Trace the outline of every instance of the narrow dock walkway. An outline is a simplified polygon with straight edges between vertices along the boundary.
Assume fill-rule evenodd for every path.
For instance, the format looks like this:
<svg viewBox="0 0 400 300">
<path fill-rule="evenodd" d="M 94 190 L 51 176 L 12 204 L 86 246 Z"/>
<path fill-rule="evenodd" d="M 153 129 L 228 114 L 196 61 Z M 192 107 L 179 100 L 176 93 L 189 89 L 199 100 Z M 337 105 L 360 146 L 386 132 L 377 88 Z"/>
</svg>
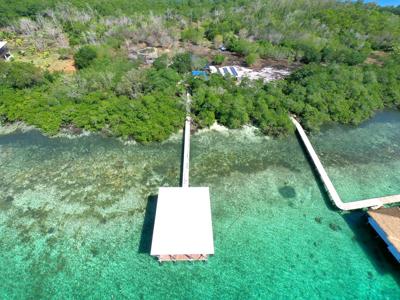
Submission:
<svg viewBox="0 0 400 300">
<path fill-rule="evenodd" d="M 186 108 L 187 114 L 185 122 L 184 137 L 184 152 L 183 156 L 182 177 L 182 181 L 181 183 L 182 187 L 189 187 L 189 176 L 190 162 L 190 143 L 191 125 L 190 108 L 191 100 L 190 95 L 191 94 L 187 93 Z"/>
<path fill-rule="evenodd" d="M 189 187 L 189 171 L 190 149 L 191 121 L 190 113 L 191 97 L 189 93 L 186 94 L 186 116 L 184 132 L 184 142 L 181 187 L 160 187 L 158 195 L 154 227 L 150 255 L 158 257 L 159 262 L 196 261 L 203 261 L 207 260 L 209 256 L 214 254 L 214 247 L 212 222 L 210 196 L 209 187 Z"/>
<path fill-rule="evenodd" d="M 400 202 L 400 195 L 396 195 L 376 198 L 367 199 L 358 201 L 350 202 L 343 202 L 337 192 L 314 149 L 307 135 L 304 130 L 300 124 L 295 118 L 291 117 L 291 119 L 296 128 L 303 143 L 312 160 L 331 199 L 336 206 L 340 209 L 345 211 L 352 210 L 367 208 L 371 208 L 376 209 L 381 207 L 386 204 L 390 204 Z"/>
</svg>

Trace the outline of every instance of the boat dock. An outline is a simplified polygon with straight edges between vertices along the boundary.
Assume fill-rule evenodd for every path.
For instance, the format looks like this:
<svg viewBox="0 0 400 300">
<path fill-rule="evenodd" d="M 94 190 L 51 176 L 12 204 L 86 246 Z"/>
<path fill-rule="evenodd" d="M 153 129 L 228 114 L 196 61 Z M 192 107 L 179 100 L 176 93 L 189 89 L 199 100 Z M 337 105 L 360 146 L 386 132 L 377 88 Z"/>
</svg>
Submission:
<svg viewBox="0 0 400 300">
<path fill-rule="evenodd" d="M 182 187 L 189 187 L 189 183 L 190 155 L 190 143 L 191 123 L 191 119 L 190 115 L 187 115 L 185 120 L 184 139 L 184 151 L 183 155 L 182 176 L 182 181 L 181 183 Z"/>
<path fill-rule="evenodd" d="M 310 157 L 313 162 L 316 169 L 327 191 L 329 196 L 336 207 L 344 211 L 368 208 L 378 209 L 386 205 L 400 202 L 400 195 L 387 196 L 362 200 L 358 201 L 348 202 L 343 202 L 336 190 L 322 164 L 309 139 L 307 135 L 299 122 L 295 118 L 291 117 L 291 119 L 296 128 L 299 135 Z"/>
<path fill-rule="evenodd" d="M 329 196 L 336 207 L 344 211 L 368 208 L 369 222 L 374 229 L 387 245 L 389 250 L 398 262 L 400 262 L 400 208 L 398 207 L 385 208 L 384 205 L 398 203 L 400 202 L 400 195 L 395 195 L 368 199 L 350 202 L 343 202 L 337 192 L 314 149 L 304 130 L 300 124 L 295 118 L 291 117 L 292 122 L 295 126 L 300 137 L 327 191 Z"/>
<path fill-rule="evenodd" d="M 383 208 L 376 210 L 371 210 L 368 212 L 369 218 L 368 217 L 369 222 L 378 234 L 385 242 L 387 245 L 388 249 L 398 262 L 400 263 L 400 207 L 392 207 L 390 208 Z"/>
<path fill-rule="evenodd" d="M 189 94 L 187 94 L 186 107 L 187 115 L 185 121 L 181 187 L 160 187 L 158 195 L 151 249 L 151 255 L 157 257 L 159 262 L 174 261 L 203 261 L 208 259 L 208 256 L 214 254 L 214 247 L 211 212 L 210 195 L 208 187 L 189 187 L 190 151 L 190 144 L 191 124 L 190 109 L 191 99 Z"/>
<path fill-rule="evenodd" d="M 183 155 L 182 172 L 182 181 L 181 183 L 182 187 L 189 187 L 189 177 L 190 163 L 190 146 L 191 124 L 191 118 L 190 114 L 191 100 L 191 96 L 188 92 L 186 95 L 186 114 L 184 132 L 184 151 Z"/>
</svg>

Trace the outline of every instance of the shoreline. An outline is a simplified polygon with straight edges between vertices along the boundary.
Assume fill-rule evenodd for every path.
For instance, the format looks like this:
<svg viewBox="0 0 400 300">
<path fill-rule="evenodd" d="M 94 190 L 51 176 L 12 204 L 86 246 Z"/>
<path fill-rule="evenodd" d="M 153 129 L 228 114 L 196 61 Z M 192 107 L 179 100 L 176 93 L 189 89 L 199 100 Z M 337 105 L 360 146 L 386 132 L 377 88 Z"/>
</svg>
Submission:
<svg viewBox="0 0 400 300">
<path fill-rule="evenodd" d="M 23 122 L 17 121 L 19 122 L 15 122 L 3 124 L 0 123 L 0 136 L 7 135 L 20 131 L 23 133 L 28 132 L 34 130 L 41 130 L 32 125 L 29 125 Z"/>
<path fill-rule="evenodd" d="M 140 143 L 131 138 L 125 139 L 122 137 L 114 136 L 111 134 L 107 134 L 104 130 L 95 132 L 71 126 L 61 128 L 58 133 L 54 135 L 50 135 L 46 133 L 40 128 L 33 125 L 29 125 L 22 121 L 16 121 L 18 122 L 6 123 L 0 123 L 0 137 L 19 132 L 24 133 L 35 131 L 50 139 L 57 138 L 75 139 L 95 135 L 105 138 L 112 138 L 117 140 L 126 145 L 149 144 L 147 143 Z M 217 132 L 223 134 L 228 134 L 240 131 L 244 133 L 248 136 L 253 136 L 262 137 L 266 139 L 277 138 L 272 136 L 262 134 L 256 126 L 248 124 L 236 129 L 231 129 L 216 122 L 209 127 L 198 129 L 197 127 L 191 134 L 195 136 L 210 132 Z M 321 128 L 315 132 L 330 128 L 334 125 L 340 126 L 361 127 L 367 125 L 378 113 L 400 113 L 400 110 L 393 108 L 385 108 L 380 110 L 375 111 L 373 115 L 358 125 L 344 124 L 333 122 L 328 122 L 321 126 Z M 157 142 L 153 141 L 148 143 L 160 143 L 160 144 L 178 139 L 181 139 L 183 132 L 183 127 L 176 132 L 173 133 L 165 140 Z"/>
<path fill-rule="evenodd" d="M 179 184 L 181 143 L 182 135 L 175 134 L 176 141 L 163 144 L 127 147 L 113 139 L 100 139 L 96 135 L 78 140 L 55 139 L 50 143 L 45 139 L 37 139 L 38 135 L 35 131 L 11 139 L 3 138 L 1 146 L 2 178 L 4 189 L 2 238 L 5 252 L 0 262 L 6 267 L 0 273 L 7 280 L 4 284 L 12 284 L 13 273 L 19 273 L 21 286 L 47 283 L 49 287 L 67 295 L 78 274 L 82 274 L 94 282 L 99 273 L 104 272 L 103 282 L 114 293 L 107 283 L 120 280 L 134 296 L 137 286 L 149 289 L 157 288 L 154 279 L 159 276 L 171 279 L 166 288 L 175 282 L 176 267 L 161 266 L 167 274 L 160 274 L 160 264 L 139 251 L 143 232 L 148 232 L 145 224 L 147 204 L 157 192 L 159 186 L 174 186 Z M 297 140 L 293 137 L 268 141 L 261 138 L 248 138 L 240 130 L 232 130 L 225 134 L 207 132 L 193 139 L 192 164 L 193 186 L 211 186 L 213 225 L 218 234 L 219 254 L 213 257 L 210 265 L 203 270 L 208 278 L 227 270 L 232 263 L 238 266 L 236 272 L 220 281 L 221 286 L 233 281 L 245 271 L 252 275 L 243 283 L 233 282 L 247 286 L 255 280 L 269 281 L 269 265 L 281 263 L 281 267 L 306 283 L 305 294 L 315 282 L 315 276 L 326 271 L 328 281 L 332 278 L 338 288 L 343 277 L 349 281 L 372 277 L 375 286 L 392 286 L 396 296 L 399 273 L 396 265 L 392 265 L 378 251 L 375 236 L 363 222 L 363 216 L 357 213 L 349 219 L 326 206 L 327 201 Z M 348 199 L 366 197 L 391 191 L 398 192 L 399 187 L 396 183 L 399 172 L 399 131 L 379 124 L 366 131 L 358 130 L 348 133 L 341 130 L 335 131 L 335 138 L 325 134 L 316 141 L 325 156 L 332 180 L 337 181 L 338 192 Z M 140 268 L 144 264 L 149 265 L 145 278 L 136 277 L 131 282 L 132 268 Z M 377 153 L 370 146 L 370 141 L 378 138 L 384 151 Z M 94 294 L 99 288 L 98 283 L 76 290 Z M 32 276 L 30 266 L 40 264 L 40 277 Z M 348 256 L 355 262 L 344 276 L 341 270 L 348 265 Z M 197 280 L 192 266 L 185 271 L 189 279 Z M 305 237 L 291 234 L 300 228 L 307 233 Z M 252 255 L 243 260 L 244 251 L 251 253 L 261 253 L 261 257 Z M 279 276 L 277 284 L 286 287 L 286 279 Z M 66 285 L 56 286 L 55 279 L 60 278 Z M 65 263 L 65 269 L 58 269 L 60 259 Z M 90 273 L 81 261 L 90 263 Z M 395 142 L 394 153 L 387 148 Z M 176 292 L 184 296 L 184 287 Z M 253 273 L 254 266 L 260 266 L 257 272 Z M 282 221 L 292 219 L 283 227 Z M 380 264 L 380 269 L 375 269 L 375 263 Z M 29 258 L 21 263 L 21 257 Z M 364 181 L 358 180 L 362 173 Z M 72 268 L 78 272 L 69 273 Z"/>
</svg>

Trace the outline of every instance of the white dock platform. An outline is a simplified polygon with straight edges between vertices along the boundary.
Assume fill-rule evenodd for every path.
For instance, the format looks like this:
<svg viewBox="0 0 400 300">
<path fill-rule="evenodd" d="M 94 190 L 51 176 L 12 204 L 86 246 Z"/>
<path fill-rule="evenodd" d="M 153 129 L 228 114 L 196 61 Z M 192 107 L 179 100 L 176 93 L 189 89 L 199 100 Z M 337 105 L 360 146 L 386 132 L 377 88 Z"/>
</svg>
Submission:
<svg viewBox="0 0 400 300">
<path fill-rule="evenodd" d="M 214 254 L 214 248 L 212 224 L 209 187 L 189 187 L 190 149 L 191 119 L 190 114 L 191 96 L 187 93 L 186 104 L 187 117 L 185 121 L 183 158 L 181 187 L 161 187 L 159 190 L 151 250 L 151 255 L 156 256 L 160 262 L 169 261 L 198 261 L 207 260 L 209 255 Z"/>
<path fill-rule="evenodd" d="M 390 204 L 400 202 L 400 195 L 396 195 L 369 199 L 351 202 L 343 202 L 337 192 L 314 149 L 306 134 L 304 130 L 300 124 L 295 118 L 291 117 L 291 119 L 297 130 L 301 139 L 305 145 L 306 149 L 310 156 L 332 201 L 338 208 L 345 211 L 352 210 L 367 208 L 372 208 L 374 209 L 379 208 L 386 204 Z"/>
<path fill-rule="evenodd" d="M 159 190 L 151 250 L 151 255 L 158 257 L 160 261 L 191 260 L 206 260 L 209 254 L 214 254 L 214 249 L 212 223 L 209 191 L 209 187 L 192 187 L 188 188 L 178 187 L 161 187 Z"/>
</svg>

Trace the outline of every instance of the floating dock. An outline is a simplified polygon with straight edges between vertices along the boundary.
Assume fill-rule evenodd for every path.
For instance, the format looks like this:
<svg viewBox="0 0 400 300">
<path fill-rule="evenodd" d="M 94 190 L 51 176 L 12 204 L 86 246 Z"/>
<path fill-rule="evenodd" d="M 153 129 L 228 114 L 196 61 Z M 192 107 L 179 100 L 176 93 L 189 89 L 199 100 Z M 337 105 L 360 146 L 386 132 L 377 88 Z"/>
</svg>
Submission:
<svg viewBox="0 0 400 300">
<path fill-rule="evenodd" d="M 150 254 L 157 257 L 160 262 L 171 261 L 203 261 L 208 259 L 208 256 L 214 254 L 214 248 L 212 224 L 209 187 L 189 187 L 190 136 L 191 126 L 190 107 L 191 99 L 188 93 L 186 102 L 187 116 L 185 121 L 181 187 L 161 187 L 159 190 L 152 241 L 151 252 Z"/>
<path fill-rule="evenodd" d="M 383 208 L 376 210 L 371 210 L 368 212 L 369 218 L 368 217 L 369 222 L 374 229 L 387 245 L 388 249 L 398 262 L 400 263 L 400 207 L 392 207 L 390 208 Z"/>
<path fill-rule="evenodd" d="M 370 208 L 377 209 L 387 204 L 391 204 L 400 202 L 400 195 L 387 196 L 362 200 L 358 201 L 348 202 L 343 202 L 336 190 L 323 166 L 310 141 L 304 130 L 300 124 L 295 118 L 291 117 L 291 119 L 296 128 L 299 135 L 310 157 L 313 162 L 316 169 L 333 203 L 340 209 L 344 211 L 354 210 L 359 209 Z"/>
</svg>

